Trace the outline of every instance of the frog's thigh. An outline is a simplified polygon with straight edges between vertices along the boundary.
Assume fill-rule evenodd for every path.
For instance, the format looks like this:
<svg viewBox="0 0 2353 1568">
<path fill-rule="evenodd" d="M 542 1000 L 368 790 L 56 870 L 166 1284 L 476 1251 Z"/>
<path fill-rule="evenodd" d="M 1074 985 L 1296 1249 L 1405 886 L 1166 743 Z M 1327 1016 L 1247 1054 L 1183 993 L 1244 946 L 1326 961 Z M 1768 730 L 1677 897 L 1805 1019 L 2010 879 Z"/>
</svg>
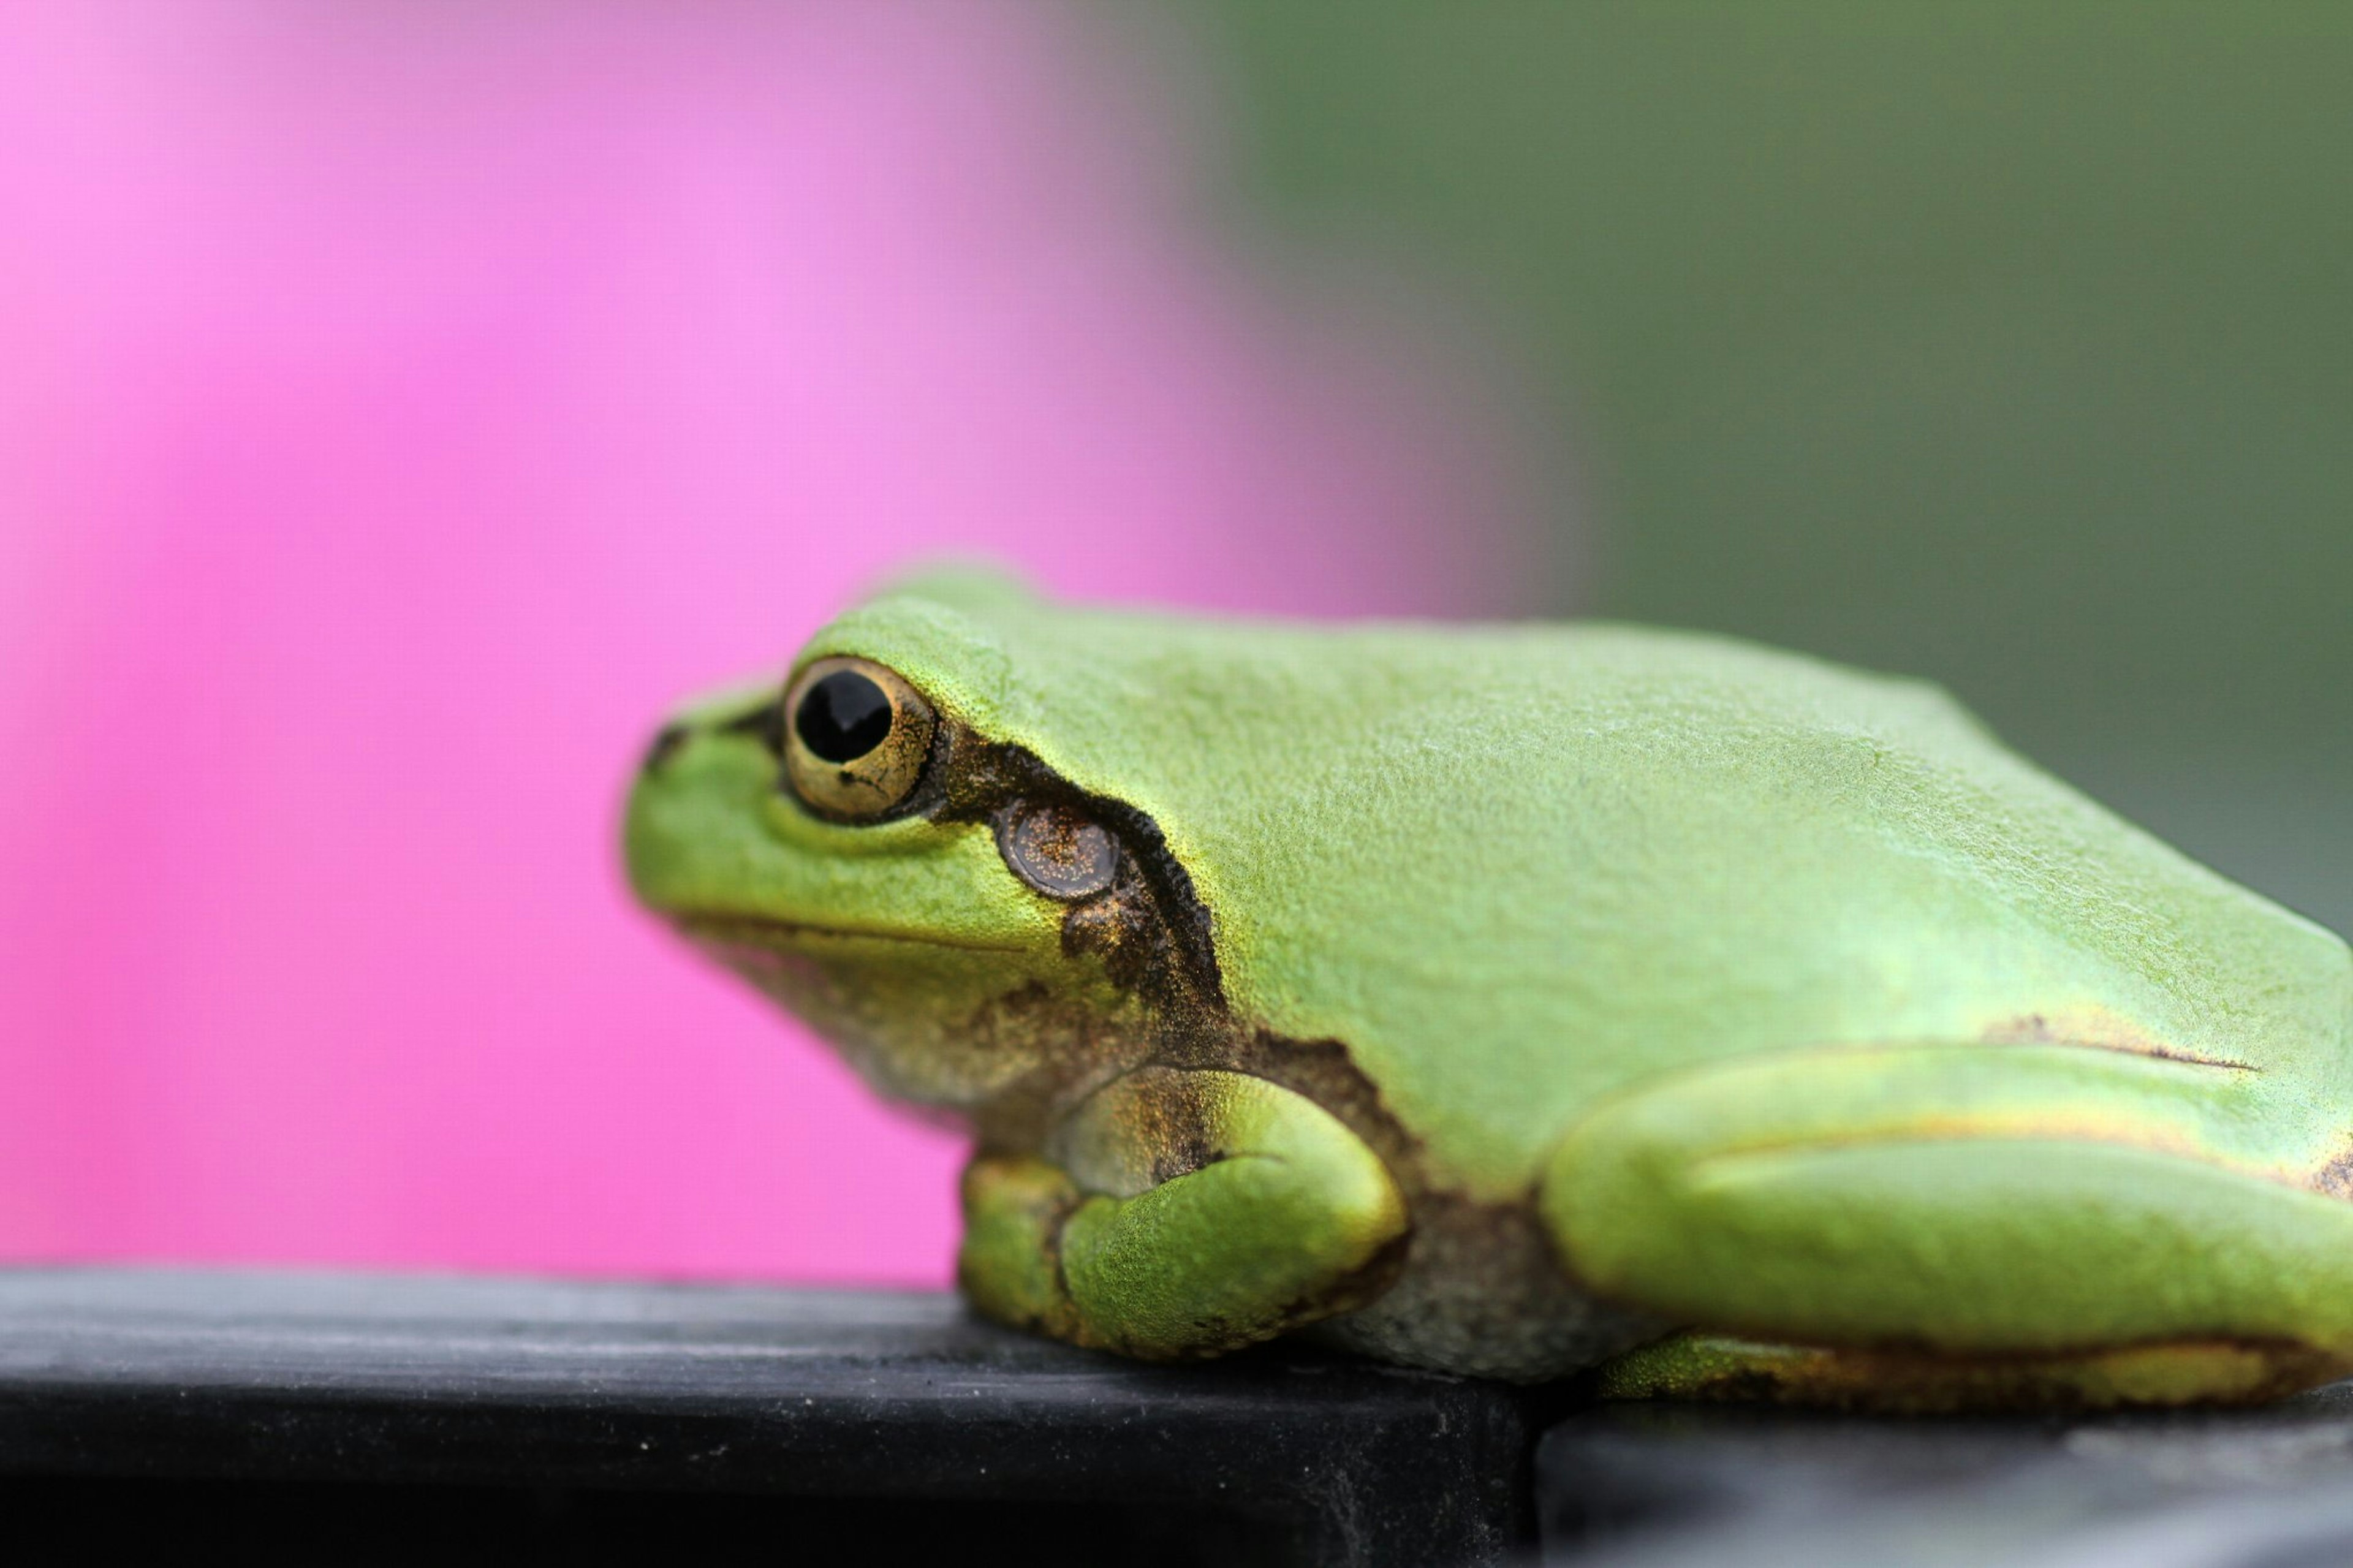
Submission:
<svg viewBox="0 0 2353 1568">
<path fill-rule="evenodd" d="M 1408 1223 L 1403 1197 L 1380 1158 L 1332 1114 L 1297 1093 L 1247 1074 L 1154 1068 L 1130 1074 L 1097 1094 L 1050 1140 L 1046 1153 L 1086 1194 L 1060 1227 L 1060 1271 L 1082 1341 L 1147 1357 L 1218 1353 L 1361 1304 L 1381 1287 Z"/>
<path fill-rule="evenodd" d="M 1750 1058 L 1676 1075 L 1606 1102 L 1572 1131 L 1548 1164 L 1540 1201 L 1567 1268 L 1597 1294 L 1701 1327 L 1757 1340 L 1898 1352 L 1926 1358 L 2075 1354 L 2181 1342 L 2258 1342 L 2337 1354 L 2353 1343 L 2353 1205 L 2294 1186 L 2296 1172 L 2261 1150 L 2263 1085 L 2253 1072 L 2068 1047 L 1847 1048 Z"/>
</svg>

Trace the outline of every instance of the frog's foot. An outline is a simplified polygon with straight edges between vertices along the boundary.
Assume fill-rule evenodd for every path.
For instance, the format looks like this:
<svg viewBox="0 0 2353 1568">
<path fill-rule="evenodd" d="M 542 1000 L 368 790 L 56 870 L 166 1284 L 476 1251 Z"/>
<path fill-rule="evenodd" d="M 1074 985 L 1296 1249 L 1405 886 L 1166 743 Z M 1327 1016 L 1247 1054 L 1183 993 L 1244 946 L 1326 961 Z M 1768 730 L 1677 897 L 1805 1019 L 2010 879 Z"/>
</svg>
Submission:
<svg viewBox="0 0 2353 1568">
<path fill-rule="evenodd" d="M 1641 1085 L 1590 1112 L 1555 1152 L 1541 1190 L 1542 1211 L 1566 1266 L 1595 1295 L 1732 1337 L 1672 1341 L 1611 1363 L 1605 1383 L 1617 1393 L 1744 1394 L 1820 1403 L 1950 1408 L 2254 1399 L 2318 1382 L 2347 1368 L 2353 1347 L 2353 1205 L 2308 1190 L 2306 1154 L 2265 1141 L 2276 1122 L 2257 1074 L 2242 1069 L 2087 1048 L 2040 1046 L 1833 1048 L 1726 1062 Z"/>
<path fill-rule="evenodd" d="M 2251 1404 L 2267 1401 L 2353 1372 L 2353 1359 L 2293 1342 L 2183 1341 L 2074 1354 L 1957 1356 L 1893 1349 L 1841 1349 L 1774 1344 L 1695 1332 L 1672 1337 L 1615 1357 L 1599 1368 L 1599 1392 L 1603 1398 L 1758 1402 L 1908 1414 L 1997 1409 L 2076 1409 Z"/>
<path fill-rule="evenodd" d="M 965 1178 L 965 1234 L 958 1277 L 970 1300 L 989 1317 L 1080 1343 L 1151 1359 L 1216 1355 L 1366 1303 L 1391 1281 L 1408 1229 L 1405 1201 L 1380 1159 L 1327 1110 L 1266 1080 L 1230 1072 L 1145 1068 L 1100 1090 L 1050 1139 L 1046 1155 L 981 1156 Z"/>
</svg>

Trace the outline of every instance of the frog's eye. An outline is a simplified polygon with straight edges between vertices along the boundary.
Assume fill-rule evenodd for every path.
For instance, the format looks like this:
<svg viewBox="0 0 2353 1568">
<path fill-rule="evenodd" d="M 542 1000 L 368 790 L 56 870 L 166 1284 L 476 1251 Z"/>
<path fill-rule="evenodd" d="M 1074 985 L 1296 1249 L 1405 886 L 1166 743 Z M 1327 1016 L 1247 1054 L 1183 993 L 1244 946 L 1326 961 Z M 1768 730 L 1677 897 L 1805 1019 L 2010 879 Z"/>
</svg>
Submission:
<svg viewBox="0 0 2353 1568">
<path fill-rule="evenodd" d="M 785 699 L 785 773 L 797 796 L 821 816 L 860 821 L 881 816 L 904 801 L 921 778 L 936 723 L 930 705 L 897 673 L 881 665 L 855 658 L 828 658 L 811 663 L 793 682 Z"/>
</svg>

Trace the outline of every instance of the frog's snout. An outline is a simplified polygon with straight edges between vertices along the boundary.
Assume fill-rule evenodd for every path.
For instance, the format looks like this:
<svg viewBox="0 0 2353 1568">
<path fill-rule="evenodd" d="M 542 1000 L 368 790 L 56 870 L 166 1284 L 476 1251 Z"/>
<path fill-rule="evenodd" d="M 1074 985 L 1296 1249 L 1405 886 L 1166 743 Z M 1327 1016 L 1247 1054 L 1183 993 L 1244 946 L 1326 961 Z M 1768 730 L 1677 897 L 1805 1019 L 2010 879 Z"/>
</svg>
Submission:
<svg viewBox="0 0 2353 1568">
<path fill-rule="evenodd" d="M 640 760 L 639 770 L 640 773 L 649 773 L 659 770 L 687 741 L 693 731 L 690 726 L 682 722 L 673 721 L 665 724 L 652 736 Z"/>
<path fill-rule="evenodd" d="M 650 739 L 638 763 L 640 775 L 656 773 L 691 742 L 702 736 L 716 734 L 746 734 L 757 740 L 774 755 L 782 756 L 782 704 L 775 695 L 766 695 L 748 708 L 715 715 L 694 713 L 665 722 Z"/>
</svg>

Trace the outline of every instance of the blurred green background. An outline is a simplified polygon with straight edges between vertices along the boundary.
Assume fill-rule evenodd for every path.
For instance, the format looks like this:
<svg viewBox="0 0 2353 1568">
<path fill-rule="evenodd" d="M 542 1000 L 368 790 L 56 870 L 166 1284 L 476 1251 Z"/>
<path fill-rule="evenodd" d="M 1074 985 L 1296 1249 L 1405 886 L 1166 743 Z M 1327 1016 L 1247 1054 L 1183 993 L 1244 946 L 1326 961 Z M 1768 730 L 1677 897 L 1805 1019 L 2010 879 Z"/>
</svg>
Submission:
<svg viewBox="0 0 2353 1568">
<path fill-rule="evenodd" d="M 1144 16 L 1152 32 L 1180 31 L 1208 84 L 1235 222 L 1305 255 L 1384 255 L 1487 333 L 1502 381 L 1528 394 L 1527 425 L 1556 460 L 1554 609 L 1723 629 L 1946 682 L 2023 750 L 2209 861 L 2341 930 L 2353 930 L 2353 7 L 2341 5 L 1420 4 L 1281 5 L 1228 0 Z"/>
</svg>

